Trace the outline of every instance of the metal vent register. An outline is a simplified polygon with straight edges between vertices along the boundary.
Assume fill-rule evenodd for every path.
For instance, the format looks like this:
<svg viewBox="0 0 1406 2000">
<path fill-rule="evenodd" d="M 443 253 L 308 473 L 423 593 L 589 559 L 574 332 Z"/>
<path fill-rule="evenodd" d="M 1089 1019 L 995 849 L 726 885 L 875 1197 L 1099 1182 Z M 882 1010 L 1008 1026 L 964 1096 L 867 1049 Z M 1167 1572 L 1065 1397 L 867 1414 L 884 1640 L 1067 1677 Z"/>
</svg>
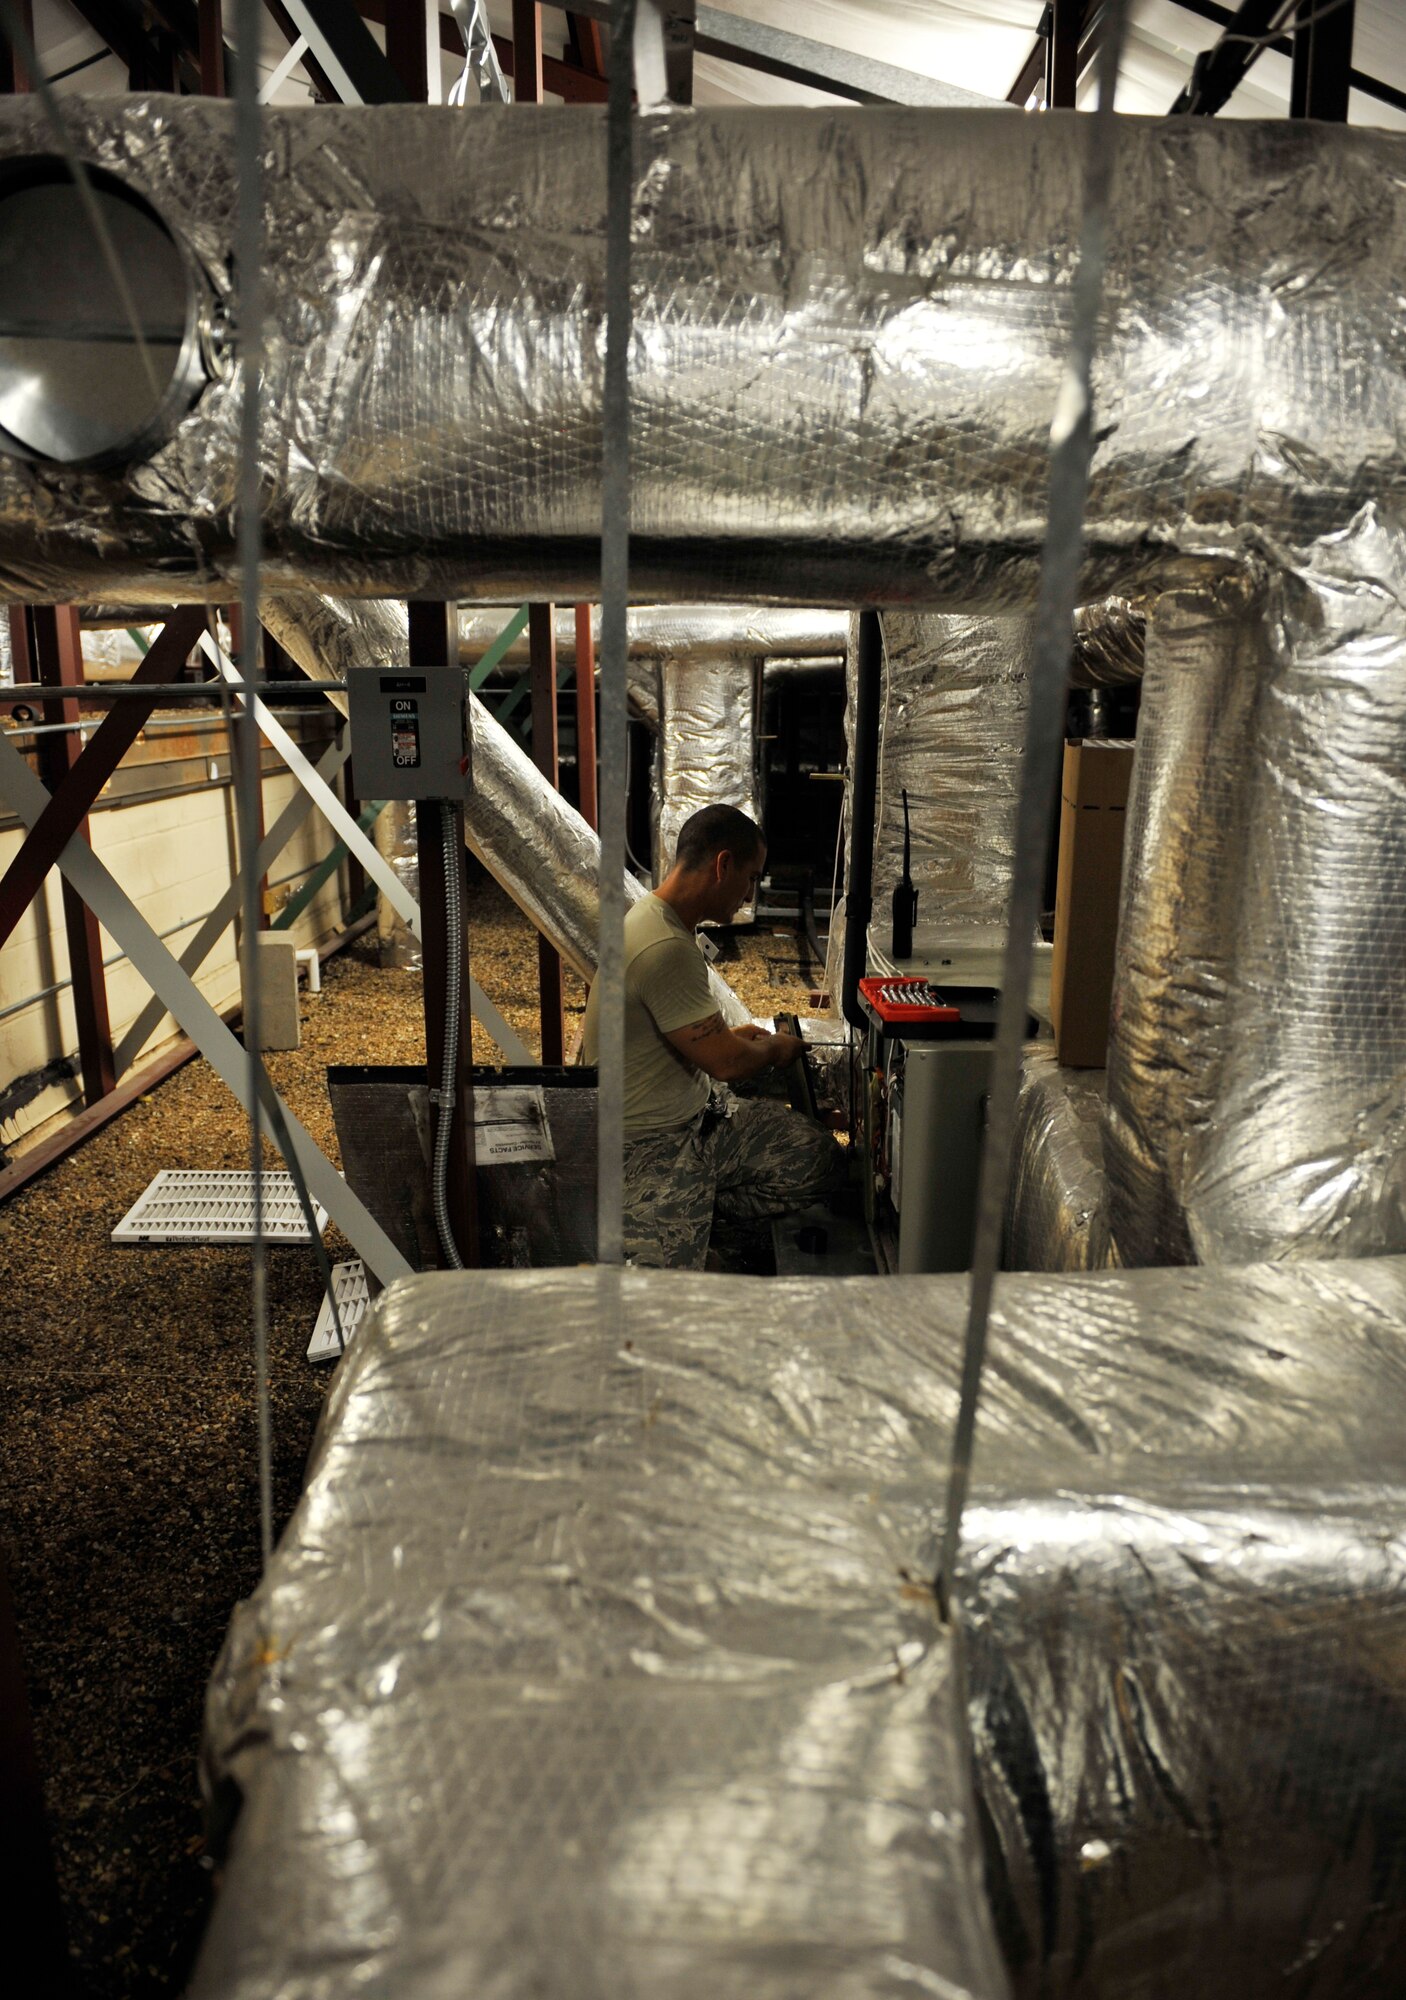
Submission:
<svg viewBox="0 0 1406 2000">
<path fill-rule="evenodd" d="M 112 1231 L 113 1245 L 204 1244 L 250 1244 L 254 1235 L 254 1202 L 249 1171 L 178 1171 L 162 1171 Z M 269 1171 L 262 1176 L 262 1232 L 268 1243 L 307 1244 L 311 1239 L 291 1175 L 285 1171 Z M 319 1236 L 326 1229 L 327 1212 L 319 1203 L 313 1203 Z"/>
</svg>

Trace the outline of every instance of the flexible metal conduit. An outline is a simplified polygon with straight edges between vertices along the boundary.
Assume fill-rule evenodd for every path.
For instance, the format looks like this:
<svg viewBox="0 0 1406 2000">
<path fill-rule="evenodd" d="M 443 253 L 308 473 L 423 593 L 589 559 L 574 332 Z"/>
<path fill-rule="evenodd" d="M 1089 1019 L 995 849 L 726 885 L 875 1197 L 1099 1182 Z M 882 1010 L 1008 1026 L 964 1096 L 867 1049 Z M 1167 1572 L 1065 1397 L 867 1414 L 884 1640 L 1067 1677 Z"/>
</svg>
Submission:
<svg viewBox="0 0 1406 2000">
<path fill-rule="evenodd" d="M 1019 121 L 1000 111 L 768 110 L 640 117 L 635 151 L 632 584 L 652 597 L 1017 605 L 1032 601 L 1045 529 L 1050 420 L 1059 398 L 1084 189 L 1084 136 L 1073 113 Z M 606 157 L 601 117 L 589 107 L 465 111 L 399 106 L 265 111 L 263 172 L 267 204 L 262 512 L 269 582 L 386 595 L 588 598 L 598 582 Z M 1121 119 L 1118 184 L 1109 224 L 1105 328 L 1094 387 L 1101 425 L 1088 505 L 1084 600 L 1119 589 L 1167 552 L 1239 557 L 1262 530 L 1304 540 L 1342 527 L 1363 501 L 1406 493 L 1406 373 L 1393 275 L 1406 263 L 1406 136 L 1309 123 Z M 0 467 L 0 587 L 15 600 L 144 594 L 221 599 L 233 573 L 237 384 L 216 379 L 160 447 L 128 469 L 73 473 L 11 461 Z M 208 99 L 67 99 L 73 145 L 151 202 L 190 251 L 215 302 L 228 298 L 234 108 Z M 53 150 L 42 105 L 17 96 L 0 105 L 0 160 Z"/>
</svg>

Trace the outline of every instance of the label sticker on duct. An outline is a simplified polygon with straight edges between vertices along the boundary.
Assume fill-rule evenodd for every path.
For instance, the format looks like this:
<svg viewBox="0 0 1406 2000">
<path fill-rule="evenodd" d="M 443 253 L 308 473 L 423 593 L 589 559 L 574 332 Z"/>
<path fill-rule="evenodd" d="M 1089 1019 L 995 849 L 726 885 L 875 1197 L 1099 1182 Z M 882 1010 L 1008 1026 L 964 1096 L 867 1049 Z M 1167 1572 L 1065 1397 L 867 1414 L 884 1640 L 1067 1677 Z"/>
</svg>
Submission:
<svg viewBox="0 0 1406 2000">
<path fill-rule="evenodd" d="M 553 1162 L 556 1158 L 542 1087 L 476 1086 L 473 1097 L 476 1165 L 483 1166 L 522 1162 Z"/>
</svg>

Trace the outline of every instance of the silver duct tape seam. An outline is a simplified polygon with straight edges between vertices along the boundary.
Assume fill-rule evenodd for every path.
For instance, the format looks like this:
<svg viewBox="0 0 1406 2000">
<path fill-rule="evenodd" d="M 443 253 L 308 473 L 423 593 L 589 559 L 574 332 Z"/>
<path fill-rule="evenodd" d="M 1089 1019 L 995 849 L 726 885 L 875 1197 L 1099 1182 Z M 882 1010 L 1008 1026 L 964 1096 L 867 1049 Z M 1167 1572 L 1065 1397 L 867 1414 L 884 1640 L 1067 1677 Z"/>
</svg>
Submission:
<svg viewBox="0 0 1406 2000">
<path fill-rule="evenodd" d="M 305 2000 L 351 1978 L 368 1994 L 875 1995 L 998 1994 L 952 1702 L 951 1659 L 924 1595 L 957 1394 L 966 1285 L 958 1278 L 824 1282 L 566 1271 L 415 1278 L 389 1291 L 338 1375 L 298 1509 L 259 1593 L 237 1613 L 209 1691 L 204 1758 L 207 1783 L 244 1801 L 194 1992 L 198 2000 Z M 988 1865 L 1023 1995 L 1158 1996 L 1183 1988 L 1217 2000 L 1396 1993 L 1406 1936 L 1406 1588 L 1398 1432 L 1406 1387 L 1406 1265 L 1389 1258 L 1233 1271 L 1170 1270 L 1001 1281 L 960 1584 Z"/>
<path fill-rule="evenodd" d="M 1045 527 L 1048 436 L 1067 350 L 1069 297 L 1082 210 L 1083 139 L 1076 120 L 1013 120 L 1001 111 L 767 111 L 641 117 L 636 142 L 631 577 L 650 595 L 831 603 L 927 601 L 990 610 L 1032 603 Z M 263 121 L 266 204 L 263 516 L 270 582 L 361 594 L 572 600 L 591 594 L 599 529 L 605 185 L 602 115 L 575 105 L 521 120 L 508 107 L 267 110 Z M 1360 504 L 1406 487 L 1406 381 L 1393 276 L 1406 258 L 1406 138 L 1336 126 L 1125 119 L 1095 394 L 1101 424 L 1087 515 L 1086 600 L 1127 589 L 1165 552 L 1238 557 L 1256 526 L 1299 543 L 1341 528 Z M 237 383 L 215 381 L 163 448 L 127 472 L 60 473 L 8 460 L 0 467 L 0 584 L 12 598 L 227 597 L 234 561 Z M 192 98 L 65 99 L 73 146 L 151 199 L 225 296 L 235 188 L 233 106 Z M 0 109 L 0 158 L 53 150 L 42 104 L 14 97 Z"/>
<path fill-rule="evenodd" d="M 1102 1154 L 1102 1119 L 1106 1090 L 1105 1073 L 1060 1067 L 1051 1047 L 1032 1045 L 1024 1051 L 1006 1215 L 1002 1266 L 1013 1271 L 1071 1272 L 1104 1269 L 1114 1260 L 1108 1221 L 1108 1190 Z"/>
<path fill-rule="evenodd" d="M 476 696 L 469 695 L 470 785 L 465 801 L 465 833 L 472 851 L 545 937 L 584 978 L 594 978 L 599 924 L 599 841 L 597 835 L 543 775 Z M 408 623 L 404 606 L 391 601 L 329 599 L 310 593 L 267 596 L 262 608 L 266 626 L 312 679 L 334 679 L 408 657 Z M 734 1023 L 748 1019 L 746 1009 L 712 967 L 709 980 L 726 1019 Z M 645 891 L 627 875 L 627 894 L 634 898 Z M 345 696 L 328 696 L 344 709 Z"/>
<path fill-rule="evenodd" d="M 1010 892 L 1033 638 L 1030 620 L 891 613 L 883 614 L 884 672 L 874 866 L 875 922 L 884 926 L 901 870 L 903 849 L 903 791 L 907 789 L 912 836 L 912 878 L 918 891 L 918 937 L 944 940 L 973 931 L 1003 932 Z"/>
</svg>

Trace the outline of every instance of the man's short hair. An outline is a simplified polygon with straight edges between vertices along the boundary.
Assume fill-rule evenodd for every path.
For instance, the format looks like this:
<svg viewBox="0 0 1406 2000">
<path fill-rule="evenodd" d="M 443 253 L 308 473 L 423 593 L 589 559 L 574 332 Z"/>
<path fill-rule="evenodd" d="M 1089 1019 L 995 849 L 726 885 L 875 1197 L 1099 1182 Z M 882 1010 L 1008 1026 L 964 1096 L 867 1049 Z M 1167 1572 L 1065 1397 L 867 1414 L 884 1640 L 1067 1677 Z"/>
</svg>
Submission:
<svg viewBox="0 0 1406 2000">
<path fill-rule="evenodd" d="M 764 838 L 761 828 L 746 814 L 731 805 L 715 804 L 696 811 L 682 824 L 677 839 L 675 862 L 690 871 L 709 865 L 719 853 L 728 852 L 740 861 L 749 861 L 763 849 Z"/>
</svg>

